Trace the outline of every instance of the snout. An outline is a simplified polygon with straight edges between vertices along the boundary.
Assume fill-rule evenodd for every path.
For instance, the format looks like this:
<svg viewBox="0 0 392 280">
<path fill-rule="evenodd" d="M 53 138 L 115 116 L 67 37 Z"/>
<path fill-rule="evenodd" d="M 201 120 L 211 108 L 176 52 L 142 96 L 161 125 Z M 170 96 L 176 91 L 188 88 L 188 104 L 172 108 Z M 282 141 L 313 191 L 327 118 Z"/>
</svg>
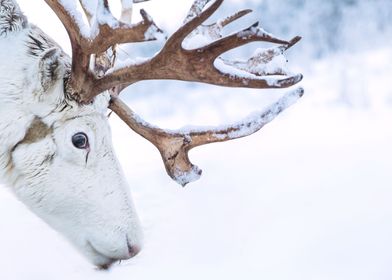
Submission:
<svg viewBox="0 0 392 280">
<path fill-rule="evenodd" d="M 104 270 L 108 270 L 114 263 L 129 259 L 137 255 L 141 250 L 141 248 L 137 246 L 128 247 L 129 253 L 127 256 L 120 258 L 110 258 L 105 256 L 101 256 L 105 259 L 107 259 L 102 263 L 100 263 L 96 264 L 98 268 L 99 269 Z"/>
<path fill-rule="evenodd" d="M 141 251 L 141 247 L 140 247 L 136 245 L 132 246 L 130 246 L 132 245 L 128 246 L 129 258 L 131 258 L 135 256 Z"/>
<path fill-rule="evenodd" d="M 110 249 L 106 248 L 100 248 L 92 243 L 93 242 L 88 242 L 89 251 L 92 253 L 93 263 L 100 269 L 106 270 L 110 268 L 112 264 L 123 260 L 127 260 L 137 255 L 141 250 L 141 244 L 133 244 L 126 240 L 125 246 L 120 248 L 115 248 L 113 245 Z"/>
</svg>

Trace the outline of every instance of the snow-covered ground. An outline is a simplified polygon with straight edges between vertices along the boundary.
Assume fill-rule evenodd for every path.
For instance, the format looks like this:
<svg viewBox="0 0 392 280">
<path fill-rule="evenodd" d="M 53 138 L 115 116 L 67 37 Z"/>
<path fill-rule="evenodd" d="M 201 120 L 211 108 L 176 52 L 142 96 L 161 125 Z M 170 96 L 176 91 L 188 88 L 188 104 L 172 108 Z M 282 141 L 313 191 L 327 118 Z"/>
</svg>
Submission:
<svg viewBox="0 0 392 280">
<path fill-rule="evenodd" d="M 132 189 L 132 194 L 145 229 L 145 246 L 140 255 L 107 271 L 97 271 L 57 233 L 37 218 L 12 196 L 5 186 L 0 188 L 0 279 L 14 280 L 159 279 L 198 279 L 339 280 L 392 280 L 392 146 L 392 90 L 389 85 L 392 74 L 392 48 L 381 46 L 372 51 L 349 53 L 337 53 L 303 66 L 297 58 L 293 69 L 304 72 L 305 95 L 300 101 L 255 135 L 244 139 L 201 147 L 191 152 L 191 157 L 205 172 L 200 180 L 182 189 L 166 175 L 159 154 L 151 144 L 132 132 L 113 115 L 112 119 L 114 144 Z M 279 95 L 281 91 L 264 91 L 229 89 L 169 82 L 153 82 L 136 85 L 127 100 L 133 109 L 149 121 L 160 126 L 174 128 L 186 125 L 220 124 L 233 121 L 267 105 Z M 35 22 L 45 22 L 27 7 L 34 1 L 20 0 L 21 5 Z M 179 13 L 184 14 L 188 3 L 177 7 Z M 33 9 L 46 11 L 43 3 Z M 54 32 L 52 36 L 65 36 Z M 295 57 L 295 47 L 290 53 Z"/>
</svg>

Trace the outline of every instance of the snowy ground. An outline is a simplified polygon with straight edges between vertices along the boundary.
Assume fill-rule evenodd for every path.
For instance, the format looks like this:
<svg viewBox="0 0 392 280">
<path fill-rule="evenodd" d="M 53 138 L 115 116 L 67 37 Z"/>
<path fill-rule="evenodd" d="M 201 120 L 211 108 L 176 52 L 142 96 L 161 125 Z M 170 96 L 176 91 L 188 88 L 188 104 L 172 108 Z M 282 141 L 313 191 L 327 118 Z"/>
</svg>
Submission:
<svg viewBox="0 0 392 280">
<path fill-rule="evenodd" d="M 392 73 L 392 52 L 390 48 L 381 48 L 376 51 L 353 54 L 340 54 L 304 67 L 306 94 L 302 100 L 252 137 L 195 149 L 191 154 L 193 161 L 205 170 L 201 180 L 183 188 L 177 185 L 166 175 L 159 154 L 151 144 L 128 130 L 117 118 L 112 118 L 114 142 L 131 187 L 134 199 L 145 230 L 145 244 L 143 252 L 135 258 L 114 267 L 108 272 L 97 271 L 58 234 L 37 218 L 15 199 L 5 187 L 0 188 L 0 279 L 10 280 L 95 279 L 198 279 L 339 280 L 390 280 L 392 276 L 392 205 L 390 201 L 392 197 L 392 125 L 392 91 L 389 86 Z M 216 124 L 234 120 L 267 105 L 279 92 L 238 91 L 205 86 L 193 88 L 181 83 L 165 83 L 169 100 L 162 94 L 150 94 L 147 101 L 143 96 L 143 84 L 136 86 L 134 96 L 128 98 L 132 108 L 149 121 L 164 127 L 173 128 L 187 124 Z M 151 90 L 158 91 L 163 83 L 152 83 Z"/>
</svg>

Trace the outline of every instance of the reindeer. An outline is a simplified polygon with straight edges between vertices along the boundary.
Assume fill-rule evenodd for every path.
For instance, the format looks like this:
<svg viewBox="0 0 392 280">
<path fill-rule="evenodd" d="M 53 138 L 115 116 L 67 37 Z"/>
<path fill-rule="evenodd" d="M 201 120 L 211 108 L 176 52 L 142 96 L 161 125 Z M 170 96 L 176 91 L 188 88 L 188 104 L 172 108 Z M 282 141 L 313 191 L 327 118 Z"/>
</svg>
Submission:
<svg viewBox="0 0 392 280">
<path fill-rule="evenodd" d="M 261 88 L 286 88 L 298 83 L 303 77 L 299 74 L 291 75 L 282 67 L 276 65 L 276 59 L 281 58 L 284 51 L 300 41 L 300 36 L 287 41 L 273 36 L 254 24 L 248 28 L 225 37 L 221 35 L 223 27 L 252 11 L 244 10 L 210 25 L 203 24 L 220 6 L 223 1 L 196 0 L 193 4 L 183 24 L 166 42 L 160 52 L 148 59 L 119 61 L 116 57 L 116 46 L 120 44 L 155 40 L 162 32 L 146 12 L 141 10 L 142 22 L 131 24 L 132 0 L 122 0 L 122 15 L 120 19 L 115 18 L 110 11 L 107 0 L 90 1 L 84 0 L 45 0 L 64 25 L 71 41 L 72 53 L 71 58 L 46 34 L 27 20 L 15 0 L 0 0 L 0 173 L 2 179 L 25 205 L 48 224 L 65 236 L 95 265 L 107 269 L 113 262 L 133 257 L 140 251 L 142 244 L 142 232 L 140 223 L 130 196 L 129 188 L 113 149 L 108 118 L 108 109 L 117 114 L 130 128 L 155 145 L 161 154 L 168 175 L 183 186 L 199 178 L 202 171 L 190 162 L 188 155 L 190 149 L 205 144 L 225 141 L 247 136 L 256 132 L 302 96 L 304 91 L 300 88 L 289 92 L 268 108 L 238 123 L 222 127 L 203 129 L 164 130 L 146 122 L 130 109 L 119 97 L 120 92 L 129 86 L 142 80 L 165 79 L 199 82 L 230 87 Z M 279 46 L 260 50 L 247 61 L 222 59 L 221 54 L 251 42 L 267 42 L 279 44 Z M 81 5 L 85 14 L 86 21 L 77 8 L 77 4 Z M 204 37 L 203 45 L 197 45 L 197 37 Z"/>
</svg>

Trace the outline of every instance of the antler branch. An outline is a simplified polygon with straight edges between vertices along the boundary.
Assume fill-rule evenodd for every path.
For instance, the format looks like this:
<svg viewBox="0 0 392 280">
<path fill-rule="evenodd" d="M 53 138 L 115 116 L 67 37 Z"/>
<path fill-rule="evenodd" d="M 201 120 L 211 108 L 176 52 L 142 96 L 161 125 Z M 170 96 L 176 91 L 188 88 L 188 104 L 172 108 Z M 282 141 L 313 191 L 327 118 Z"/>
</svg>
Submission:
<svg viewBox="0 0 392 280">
<path fill-rule="evenodd" d="M 226 62 L 217 57 L 228 51 L 246 44 L 259 41 L 282 44 L 281 49 L 288 49 L 299 41 L 301 37 L 296 37 L 289 41 L 283 40 L 275 37 L 258 27 L 259 23 L 255 23 L 250 27 L 226 37 L 214 41 L 204 46 L 193 49 L 187 49 L 182 45 L 192 45 L 187 40 L 188 36 L 197 34 L 205 29 L 201 24 L 211 16 L 222 4 L 223 0 L 217 0 L 205 10 L 199 13 L 193 10 L 199 10 L 202 4 L 208 4 L 206 0 L 196 1 L 190 12 L 183 26 L 170 37 L 163 48 L 156 56 L 141 63 L 136 63 L 113 69 L 97 82 L 94 92 L 101 92 L 120 84 L 130 85 L 142 80 L 165 79 L 199 82 L 223 86 L 234 87 L 263 88 L 283 88 L 291 86 L 299 82 L 302 78 L 301 74 L 279 78 L 261 77 L 253 74 Z M 244 10 L 219 22 L 221 28 L 250 12 L 250 10 Z"/>
<path fill-rule="evenodd" d="M 90 23 L 90 27 L 86 26 L 83 21 L 81 16 L 77 11 L 75 6 L 70 5 L 70 1 L 58 0 L 45 0 L 46 2 L 57 15 L 65 27 L 70 38 L 72 50 L 72 73 L 69 85 L 73 92 L 72 97 L 76 100 L 82 103 L 87 103 L 100 92 L 93 92 L 95 87 L 94 85 L 99 78 L 89 69 L 90 63 L 91 55 L 103 53 L 112 46 L 123 43 L 140 42 L 153 40 L 156 38 L 151 36 L 152 32 L 147 32 L 152 29 L 160 33 L 160 30 L 144 10 L 140 10 L 143 20 L 135 25 L 123 23 L 114 18 L 110 11 L 107 0 L 99 0 L 96 11 L 96 16 L 92 15 L 91 7 L 87 5 L 85 1 L 81 1 L 82 6 L 88 18 L 96 21 Z"/>
<path fill-rule="evenodd" d="M 122 101 L 117 97 L 112 98 L 109 108 L 115 112 L 130 128 L 153 144 L 159 151 L 162 157 L 167 172 L 170 177 L 178 183 L 184 186 L 188 183 L 198 179 L 201 175 L 202 171 L 189 160 L 188 152 L 193 148 L 211 143 L 222 142 L 240 138 L 248 136 L 258 131 L 265 125 L 270 122 L 277 116 L 291 105 L 295 103 L 303 94 L 303 89 L 299 88 L 286 94 L 276 102 L 266 109 L 260 112 L 255 113 L 240 122 L 222 127 L 212 128 L 196 128 L 173 131 L 158 128 L 146 122 L 138 116 Z"/>
</svg>

